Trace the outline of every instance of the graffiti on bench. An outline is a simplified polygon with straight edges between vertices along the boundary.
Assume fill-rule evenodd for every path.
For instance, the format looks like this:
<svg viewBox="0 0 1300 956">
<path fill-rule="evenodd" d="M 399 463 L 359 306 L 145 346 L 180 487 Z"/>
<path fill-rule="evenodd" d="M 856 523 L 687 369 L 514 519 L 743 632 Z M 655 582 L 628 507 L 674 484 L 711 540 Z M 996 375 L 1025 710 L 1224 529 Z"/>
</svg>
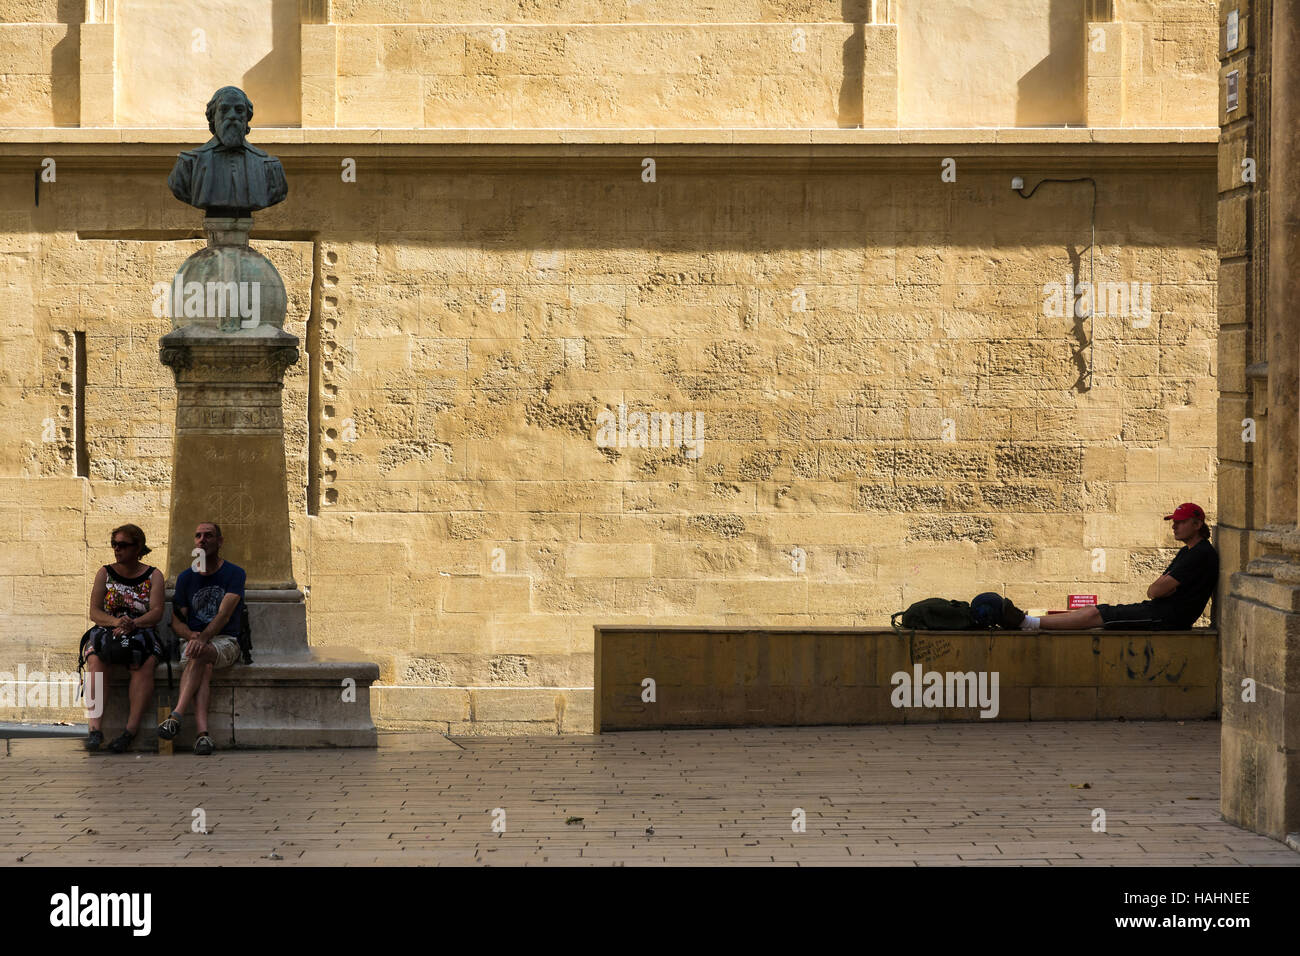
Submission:
<svg viewBox="0 0 1300 956">
<path fill-rule="evenodd" d="M 1163 675 L 1169 683 L 1177 683 L 1181 678 L 1188 664 L 1188 658 L 1184 656 L 1179 665 L 1177 671 L 1173 671 L 1174 661 L 1172 657 L 1166 658 L 1162 661 L 1157 661 L 1155 650 L 1150 640 L 1146 640 L 1141 652 L 1135 651 L 1133 641 L 1128 642 L 1123 662 L 1129 679 L 1155 681 Z"/>
</svg>

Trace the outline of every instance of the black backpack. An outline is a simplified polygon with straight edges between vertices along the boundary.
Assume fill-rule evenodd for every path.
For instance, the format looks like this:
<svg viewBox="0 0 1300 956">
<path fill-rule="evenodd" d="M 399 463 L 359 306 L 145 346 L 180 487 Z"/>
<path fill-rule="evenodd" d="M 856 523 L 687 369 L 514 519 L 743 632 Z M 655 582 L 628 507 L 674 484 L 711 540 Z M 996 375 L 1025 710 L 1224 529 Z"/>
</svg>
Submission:
<svg viewBox="0 0 1300 956">
<path fill-rule="evenodd" d="M 891 626 L 896 630 L 970 630 L 981 629 L 975 619 L 971 606 L 968 602 L 933 597 L 916 602 L 903 611 L 894 613 L 891 617 Z M 901 625 L 897 619 L 902 618 Z"/>
<path fill-rule="evenodd" d="M 242 663 L 248 665 L 254 663 L 251 654 L 252 649 L 250 617 L 247 605 L 242 600 L 239 606 L 240 622 L 240 629 L 238 641 L 242 657 Z"/>
</svg>

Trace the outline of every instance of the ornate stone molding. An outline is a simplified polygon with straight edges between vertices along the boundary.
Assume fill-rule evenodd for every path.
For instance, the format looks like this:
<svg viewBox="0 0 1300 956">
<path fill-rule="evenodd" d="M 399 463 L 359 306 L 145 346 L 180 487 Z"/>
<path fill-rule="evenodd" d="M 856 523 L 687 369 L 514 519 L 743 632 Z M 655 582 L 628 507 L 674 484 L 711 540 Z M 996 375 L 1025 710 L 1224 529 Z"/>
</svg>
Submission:
<svg viewBox="0 0 1300 956">
<path fill-rule="evenodd" d="M 193 359 L 190 349 L 183 346 L 165 346 L 159 349 L 159 356 L 161 364 L 171 367 L 175 373 L 179 374 L 181 370 L 191 368 Z"/>
<path fill-rule="evenodd" d="M 1300 584 L 1300 529 L 1283 526 L 1270 526 L 1253 532 L 1254 541 L 1266 552 L 1248 562 L 1244 570 L 1247 575 L 1269 578 L 1283 584 L 1293 585 Z"/>
<path fill-rule="evenodd" d="M 299 20 L 301 24 L 330 24 L 332 14 L 330 0 L 299 0 Z"/>
<path fill-rule="evenodd" d="M 1282 526 L 1268 526 L 1255 532 L 1256 541 L 1265 547 L 1271 550 L 1284 552 L 1291 555 L 1300 555 L 1300 531 L 1294 527 Z"/>
<path fill-rule="evenodd" d="M 1300 564 L 1289 562 L 1279 563 L 1273 570 L 1273 579 L 1279 583 L 1291 585 L 1300 585 Z"/>
<path fill-rule="evenodd" d="M 298 337 L 279 329 L 263 330 L 263 334 L 254 336 L 231 333 L 222 334 L 198 327 L 185 327 L 163 336 L 159 353 L 160 361 L 173 369 L 178 387 L 199 384 L 281 388 L 286 370 L 300 360 Z"/>
<path fill-rule="evenodd" d="M 85 7 L 84 24 L 111 24 L 115 22 L 115 12 L 116 0 L 85 0 Z"/>
<path fill-rule="evenodd" d="M 1088 23 L 1115 22 L 1114 0 L 1086 0 L 1085 18 Z"/>
<path fill-rule="evenodd" d="M 300 357 L 299 350 L 293 346 L 280 346 L 270 350 L 265 359 L 268 367 L 282 376 L 289 367 L 297 363 Z"/>
</svg>

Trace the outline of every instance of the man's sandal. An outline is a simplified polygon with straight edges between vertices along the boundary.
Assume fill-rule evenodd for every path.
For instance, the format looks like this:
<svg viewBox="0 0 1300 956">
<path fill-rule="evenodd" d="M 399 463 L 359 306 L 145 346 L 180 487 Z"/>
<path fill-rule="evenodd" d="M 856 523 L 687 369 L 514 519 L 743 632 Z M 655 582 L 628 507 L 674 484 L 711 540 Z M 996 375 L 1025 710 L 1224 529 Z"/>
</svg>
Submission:
<svg viewBox="0 0 1300 956">
<path fill-rule="evenodd" d="M 114 753 L 123 753 L 130 749 L 131 742 L 136 734 L 125 730 L 121 735 L 108 744 L 108 750 Z"/>
<path fill-rule="evenodd" d="M 157 732 L 159 738 L 166 740 L 173 740 L 181 730 L 181 716 L 173 712 L 169 717 L 159 724 Z"/>
<path fill-rule="evenodd" d="M 215 749 L 214 744 L 210 736 L 207 733 L 199 735 L 194 746 L 194 753 L 197 755 L 210 755 Z"/>
<path fill-rule="evenodd" d="M 86 751 L 91 752 L 98 751 L 105 738 L 101 730 L 96 729 L 90 730 L 83 744 Z"/>
</svg>

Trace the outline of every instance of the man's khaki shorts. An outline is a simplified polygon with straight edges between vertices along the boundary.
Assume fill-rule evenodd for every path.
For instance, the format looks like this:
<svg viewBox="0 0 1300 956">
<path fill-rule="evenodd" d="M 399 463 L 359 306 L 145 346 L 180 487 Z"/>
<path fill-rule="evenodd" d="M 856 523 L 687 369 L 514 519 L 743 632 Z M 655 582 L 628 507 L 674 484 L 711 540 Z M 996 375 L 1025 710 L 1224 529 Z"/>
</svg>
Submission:
<svg viewBox="0 0 1300 956">
<path fill-rule="evenodd" d="M 241 655 L 237 638 L 224 635 L 218 635 L 212 639 L 211 644 L 217 655 L 213 665 L 214 669 L 223 669 L 231 666 L 239 660 Z M 188 643 L 182 646 L 181 662 L 187 661 L 186 650 Z"/>
</svg>

